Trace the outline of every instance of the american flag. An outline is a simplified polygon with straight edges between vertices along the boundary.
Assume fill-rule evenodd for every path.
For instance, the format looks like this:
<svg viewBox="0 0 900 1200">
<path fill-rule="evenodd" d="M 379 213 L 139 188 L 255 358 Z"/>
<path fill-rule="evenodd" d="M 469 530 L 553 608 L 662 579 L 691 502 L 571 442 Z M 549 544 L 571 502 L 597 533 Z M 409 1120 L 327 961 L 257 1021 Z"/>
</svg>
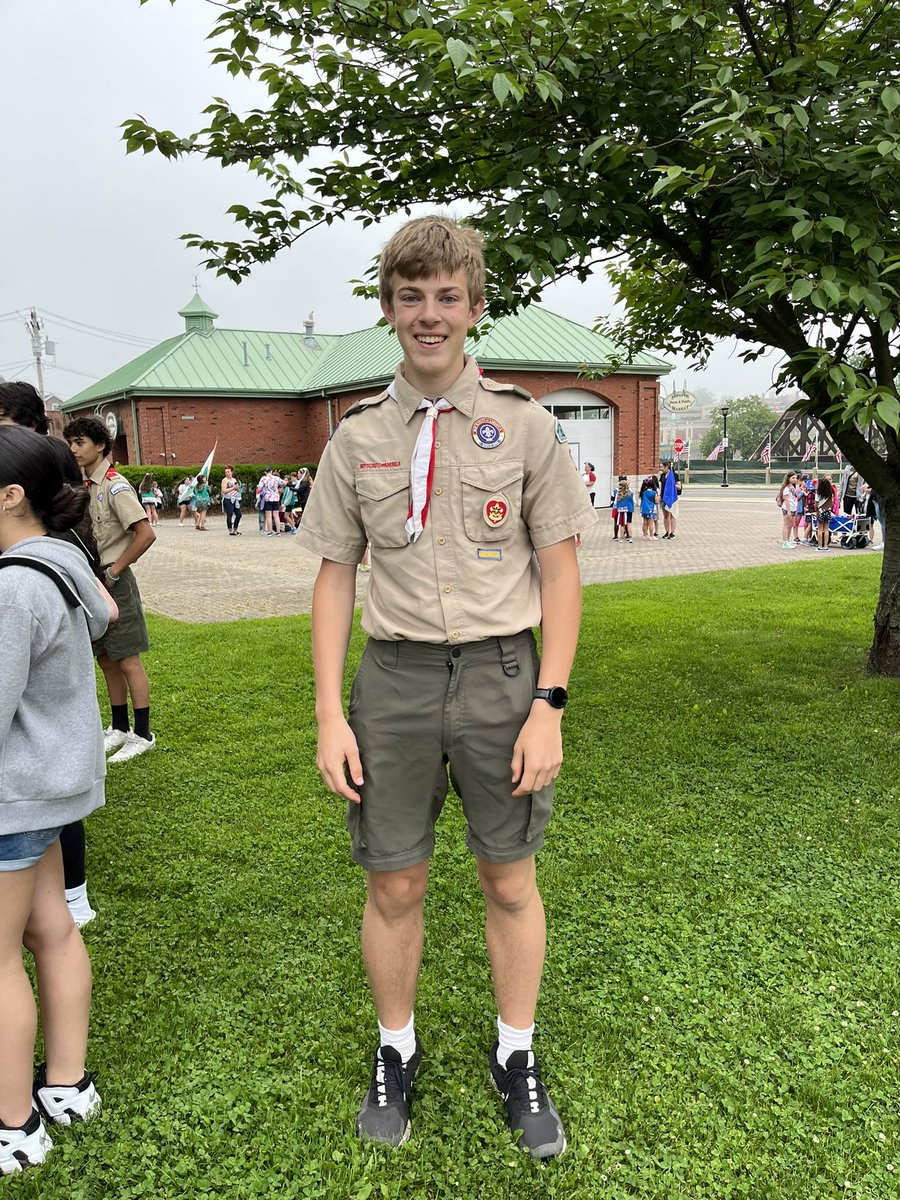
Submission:
<svg viewBox="0 0 900 1200">
<path fill-rule="evenodd" d="M 707 457 L 707 461 L 715 461 L 722 452 L 724 448 L 723 441 L 720 442 Z"/>
<path fill-rule="evenodd" d="M 816 443 L 810 442 L 808 445 L 802 460 L 804 463 L 810 461 L 814 456 L 816 448 Z"/>
<path fill-rule="evenodd" d="M 840 449 L 836 449 L 836 460 L 840 465 L 843 461 L 843 455 Z"/>
<path fill-rule="evenodd" d="M 771 444 L 767 443 L 761 454 L 761 461 L 765 464 L 769 464 L 771 459 Z"/>
</svg>

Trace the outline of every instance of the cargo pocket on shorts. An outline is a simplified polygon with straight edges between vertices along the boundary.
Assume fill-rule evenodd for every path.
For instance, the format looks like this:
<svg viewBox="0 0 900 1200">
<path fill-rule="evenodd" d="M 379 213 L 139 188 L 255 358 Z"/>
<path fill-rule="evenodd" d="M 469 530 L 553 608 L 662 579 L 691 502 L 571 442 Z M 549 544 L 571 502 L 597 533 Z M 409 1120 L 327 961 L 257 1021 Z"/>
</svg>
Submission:
<svg viewBox="0 0 900 1200">
<path fill-rule="evenodd" d="M 519 462 L 508 462 L 462 465 L 460 469 L 464 525 L 467 538 L 476 543 L 490 543 L 508 540 L 518 527 L 522 507 L 523 465 Z"/>
<path fill-rule="evenodd" d="M 359 501 L 361 517 L 369 540 L 374 547 L 386 549 L 406 546 L 408 542 L 405 526 L 409 513 L 409 471 L 402 469 L 374 469 L 355 473 L 355 488 Z"/>
</svg>

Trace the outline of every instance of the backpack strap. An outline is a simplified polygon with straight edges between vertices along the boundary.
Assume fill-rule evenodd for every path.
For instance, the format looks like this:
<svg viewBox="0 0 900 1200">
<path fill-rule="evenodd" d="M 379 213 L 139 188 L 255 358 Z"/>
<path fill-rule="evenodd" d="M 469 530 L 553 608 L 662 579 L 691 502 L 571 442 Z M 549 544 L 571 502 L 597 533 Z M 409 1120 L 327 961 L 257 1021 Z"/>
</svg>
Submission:
<svg viewBox="0 0 900 1200">
<path fill-rule="evenodd" d="M 12 566 L 20 566 L 32 568 L 43 574 L 53 582 L 69 606 L 73 608 L 86 607 L 66 576 L 54 566 L 42 559 L 26 555 L 5 554 L 0 557 L 0 568 Z"/>
</svg>

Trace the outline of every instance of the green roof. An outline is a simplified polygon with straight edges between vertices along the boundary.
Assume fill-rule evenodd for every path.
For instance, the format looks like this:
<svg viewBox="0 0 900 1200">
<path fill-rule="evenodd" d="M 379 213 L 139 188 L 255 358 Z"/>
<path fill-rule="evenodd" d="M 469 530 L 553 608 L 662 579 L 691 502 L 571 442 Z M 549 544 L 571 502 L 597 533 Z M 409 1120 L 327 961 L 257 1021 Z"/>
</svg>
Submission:
<svg viewBox="0 0 900 1200">
<path fill-rule="evenodd" d="M 392 376 L 401 352 L 393 332 L 385 324 L 343 335 L 218 329 L 212 324 L 213 313 L 197 294 L 179 314 L 185 317 L 187 330 L 144 353 L 62 404 L 65 411 L 107 398 L 128 395 L 214 395 L 219 396 L 304 395 L 353 390 L 384 383 Z M 536 304 L 491 323 L 485 319 L 481 336 L 467 340 L 466 349 L 487 370 L 501 368 L 507 371 L 539 369 L 578 373 L 608 369 L 616 357 L 616 346 L 608 338 Z M 673 368 L 662 360 L 644 353 L 616 369 L 621 373 L 668 374 Z"/>
</svg>

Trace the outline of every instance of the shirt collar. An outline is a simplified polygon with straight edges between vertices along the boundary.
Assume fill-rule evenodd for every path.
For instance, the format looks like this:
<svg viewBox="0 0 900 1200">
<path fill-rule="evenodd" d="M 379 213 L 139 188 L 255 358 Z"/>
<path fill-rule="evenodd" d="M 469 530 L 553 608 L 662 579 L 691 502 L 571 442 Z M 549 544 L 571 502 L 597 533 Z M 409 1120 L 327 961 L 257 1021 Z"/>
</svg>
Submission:
<svg viewBox="0 0 900 1200">
<path fill-rule="evenodd" d="M 98 466 L 93 474 L 87 478 L 96 486 L 100 486 L 104 481 L 107 472 L 110 468 L 111 464 L 109 460 L 104 458 Z"/>
<path fill-rule="evenodd" d="M 448 390 L 443 393 L 443 397 L 465 416 L 472 416 L 475 406 L 475 399 L 478 391 L 480 378 L 480 369 L 474 357 L 468 357 L 463 370 Z M 398 366 L 390 390 L 405 422 L 409 422 L 421 403 L 423 395 L 409 384 L 402 373 L 402 366 Z"/>
</svg>

